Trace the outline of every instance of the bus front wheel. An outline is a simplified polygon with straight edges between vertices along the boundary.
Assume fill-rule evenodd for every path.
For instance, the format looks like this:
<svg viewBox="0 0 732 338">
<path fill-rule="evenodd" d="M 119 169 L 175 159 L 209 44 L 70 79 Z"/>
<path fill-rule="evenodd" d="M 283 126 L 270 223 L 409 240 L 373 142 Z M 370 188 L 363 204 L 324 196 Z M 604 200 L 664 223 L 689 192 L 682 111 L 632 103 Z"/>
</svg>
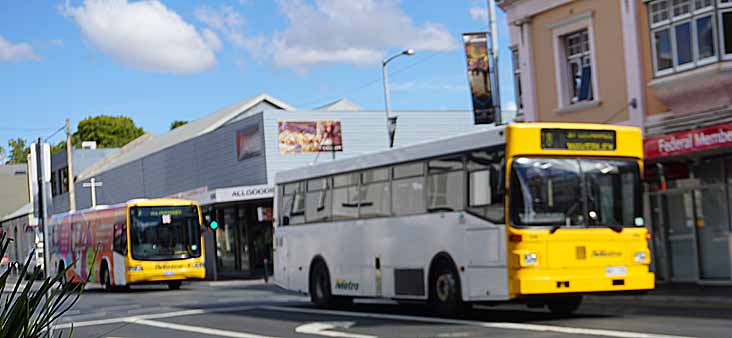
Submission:
<svg viewBox="0 0 732 338">
<path fill-rule="evenodd" d="M 309 290 L 311 298 L 311 302 L 320 307 L 330 306 L 333 302 L 333 297 L 330 285 L 330 278 L 328 269 L 324 262 L 320 261 L 316 261 L 313 267 L 310 275 Z"/>
<path fill-rule="evenodd" d="M 101 278 L 100 282 L 103 286 L 106 291 L 112 291 L 113 289 L 108 266 L 106 262 L 104 262 L 103 264 L 102 262 L 102 267 L 100 273 L 100 278 Z"/>
<path fill-rule="evenodd" d="M 578 309 L 581 304 L 582 300 L 581 294 L 576 296 L 570 296 L 551 301 L 547 303 L 547 307 L 548 307 L 551 313 L 561 315 L 568 315 L 574 313 Z"/>
<path fill-rule="evenodd" d="M 430 278 L 430 291 L 429 298 L 432 308 L 441 315 L 452 316 L 461 314 L 465 311 L 466 307 L 461 298 L 460 280 L 456 270 L 452 264 L 444 260 L 442 260 L 436 263 Z"/>
</svg>

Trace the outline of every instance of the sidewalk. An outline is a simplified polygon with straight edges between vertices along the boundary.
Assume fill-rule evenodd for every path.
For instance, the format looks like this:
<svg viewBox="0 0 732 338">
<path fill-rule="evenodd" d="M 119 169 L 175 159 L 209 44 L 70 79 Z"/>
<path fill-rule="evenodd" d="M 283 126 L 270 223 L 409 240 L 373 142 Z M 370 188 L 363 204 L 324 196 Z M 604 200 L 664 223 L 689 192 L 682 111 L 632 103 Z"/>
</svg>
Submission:
<svg viewBox="0 0 732 338">
<path fill-rule="evenodd" d="M 675 283 L 673 284 L 657 284 L 655 289 L 644 294 L 632 295 L 601 295 L 588 297 L 589 299 L 601 301 L 604 300 L 635 301 L 640 301 L 646 303 L 663 303 L 667 304 L 671 303 L 700 304 L 732 307 L 732 285 L 704 285 Z"/>
</svg>

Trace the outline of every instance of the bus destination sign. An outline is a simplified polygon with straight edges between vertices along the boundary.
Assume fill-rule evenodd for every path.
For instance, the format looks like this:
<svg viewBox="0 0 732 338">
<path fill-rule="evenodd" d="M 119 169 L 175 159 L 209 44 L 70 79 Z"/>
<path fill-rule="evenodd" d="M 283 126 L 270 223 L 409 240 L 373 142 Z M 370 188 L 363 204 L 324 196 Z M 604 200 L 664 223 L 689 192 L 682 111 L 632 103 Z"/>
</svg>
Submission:
<svg viewBox="0 0 732 338">
<path fill-rule="evenodd" d="M 616 149 L 616 133 L 612 130 L 588 130 L 566 129 L 541 129 L 541 149 L 581 150 L 579 151 L 611 151 Z"/>
</svg>

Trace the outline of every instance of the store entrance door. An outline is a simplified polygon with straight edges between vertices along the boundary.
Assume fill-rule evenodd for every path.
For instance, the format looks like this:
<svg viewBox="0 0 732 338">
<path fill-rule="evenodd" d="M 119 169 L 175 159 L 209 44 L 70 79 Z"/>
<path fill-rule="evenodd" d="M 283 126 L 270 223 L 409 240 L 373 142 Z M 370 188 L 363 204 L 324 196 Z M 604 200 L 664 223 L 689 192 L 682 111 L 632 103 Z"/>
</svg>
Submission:
<svg viewBox="0 0 732 338">
<path fill-rule="evenodd" d="M 731 201 L 727 197 L 727 189 L 722 185 L 696 185 L 692 187 L 678 188 L 654 194 L 651 198 L 653 221 L 665 223 L 665 233 L 661 232 L 660 237 L 665 239 L 665 246 L 654 237 L 654 246 L 656 253 L 656 271 L 661 273 L 660 278 L 668 276 L 672 282 L 727 281 L 732 280 L 731 258 L 732 254 L 732 244 L 730 240 L 730 218 L 729 209 Z M 656 233 L 663 227 L 653 226 Z"/>
</svg>

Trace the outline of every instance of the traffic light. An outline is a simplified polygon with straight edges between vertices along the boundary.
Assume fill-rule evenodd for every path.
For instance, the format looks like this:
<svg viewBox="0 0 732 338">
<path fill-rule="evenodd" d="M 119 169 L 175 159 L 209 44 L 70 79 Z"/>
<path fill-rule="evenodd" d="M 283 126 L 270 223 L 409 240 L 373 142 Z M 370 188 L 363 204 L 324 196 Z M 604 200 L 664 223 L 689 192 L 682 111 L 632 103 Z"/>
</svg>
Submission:
<svg viewBox="0 0 732 338">
<path fill-rule="evenodd" d="M 218 222 L 214 220 L 212 220 L 209 224 L 210 229 L 215 230 L 216 230 L 218 226 Z"/>
</svg>

